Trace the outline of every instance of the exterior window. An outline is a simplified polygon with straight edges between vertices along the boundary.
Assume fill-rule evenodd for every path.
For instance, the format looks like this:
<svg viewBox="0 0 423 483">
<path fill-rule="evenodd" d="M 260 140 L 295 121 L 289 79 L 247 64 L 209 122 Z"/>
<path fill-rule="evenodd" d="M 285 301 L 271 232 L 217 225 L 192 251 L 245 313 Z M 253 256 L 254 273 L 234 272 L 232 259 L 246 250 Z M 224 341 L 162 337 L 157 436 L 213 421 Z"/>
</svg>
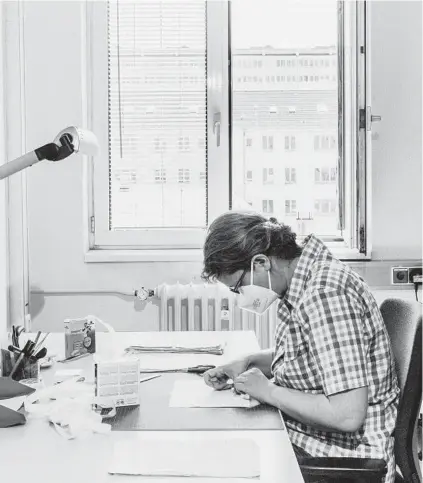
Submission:
<svg viewBox="0 0 423 483">
<path fill-rule="evenodd" d="M 284 146 L 286 151 L 292 151 L 296 149 L 296 137 L 294 136 L 285 136 Z"/>
<path fill-rule="evenodd" d="M 285 200 L 285 215 L 289 216 L 293 216 L 297 215 L 297 213 L 296 200 Z"/>
<path fill-rule="evenodd" d="M 295 184 L 296 182 L 296 168 L 285 168 L 285 183 L 288 184 Z"/>
<path fill-rule="evenodd" d="M 265 184 L 269 184 L 274 183 L 274 168 L 263 168 L 263 183 Z"/>
<path fill-rule="evenodd" d="M 262 209 L 263 213 L 267 214 L 271 214 L 275 212 L 274 211 L 273 200 L 263 200 L 262 203 Z"/>
</svg>

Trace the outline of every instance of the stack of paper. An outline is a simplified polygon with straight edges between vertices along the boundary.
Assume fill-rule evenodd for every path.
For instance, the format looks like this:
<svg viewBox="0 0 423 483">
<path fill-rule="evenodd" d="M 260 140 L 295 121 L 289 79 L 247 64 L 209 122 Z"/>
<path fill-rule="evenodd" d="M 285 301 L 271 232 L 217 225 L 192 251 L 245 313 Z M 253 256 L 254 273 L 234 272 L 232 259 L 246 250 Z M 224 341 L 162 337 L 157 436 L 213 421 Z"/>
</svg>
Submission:
<svg viewBox="0 0 423 483">
<path fill-rule="evenodd" d="M 120 441 L 115 444 L 112 461 L 108 473 L 115 474 L 138 475 L 147 476 L 236 478 L 258 478 L 260 474 L 260 449 L 254 441 L 247 439 L 224 439 L 182 440 L 164 437 L 156 440 L 143 439 Z"/>
<path fill-rule="evenodd" d="M 203 380 L 193 381 L 177 380 L 174 385 L 169 405 L 171 407 L 178 407 L 193 408 L 197 407 L 232 408 L 251 408 L 261 404 L 253 399 L 246 399 L 230 390 L 231 389 L 218 391 L 206 385 Z"/>
</svg>

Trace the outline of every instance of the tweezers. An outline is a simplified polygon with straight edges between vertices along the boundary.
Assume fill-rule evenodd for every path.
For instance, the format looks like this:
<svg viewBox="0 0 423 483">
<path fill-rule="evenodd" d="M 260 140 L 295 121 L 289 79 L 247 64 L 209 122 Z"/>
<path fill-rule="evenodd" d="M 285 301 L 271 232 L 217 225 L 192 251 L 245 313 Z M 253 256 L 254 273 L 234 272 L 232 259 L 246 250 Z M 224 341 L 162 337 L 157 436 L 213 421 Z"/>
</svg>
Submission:
<svg viewBox="0 0 423 483">
<path fill-rule="evenodd" d="M 213 365 L 199 365 L 197 366 L 189 367 L 185 368 L 173 369 L 142 369 L 141 368 L 140 373 L 191 373 L 201 375 L 205 373 L 207 371 L 211 369 L 214 369 L 216 367 Z"/>
</svg>

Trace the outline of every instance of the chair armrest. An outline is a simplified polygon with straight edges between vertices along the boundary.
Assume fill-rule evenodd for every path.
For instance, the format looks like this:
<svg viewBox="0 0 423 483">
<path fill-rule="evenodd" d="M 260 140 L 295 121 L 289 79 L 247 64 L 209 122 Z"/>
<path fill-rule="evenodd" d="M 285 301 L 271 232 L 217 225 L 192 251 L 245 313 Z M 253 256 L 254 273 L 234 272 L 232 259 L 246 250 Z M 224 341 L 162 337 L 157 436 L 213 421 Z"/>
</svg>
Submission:
<svg viewBox="0 0 423 483">
<path fill-rule="evenodd" d="M 381 479 L 387 472 L 387 467 L 386 462 L 382 459 L 360 458 L 336 457 L 313 457 L 297 456 L 299 467 L 304 475 L 323 476 L 330 478 L 368 478 L 373 480 L 379 478 Z"/>
</svg>

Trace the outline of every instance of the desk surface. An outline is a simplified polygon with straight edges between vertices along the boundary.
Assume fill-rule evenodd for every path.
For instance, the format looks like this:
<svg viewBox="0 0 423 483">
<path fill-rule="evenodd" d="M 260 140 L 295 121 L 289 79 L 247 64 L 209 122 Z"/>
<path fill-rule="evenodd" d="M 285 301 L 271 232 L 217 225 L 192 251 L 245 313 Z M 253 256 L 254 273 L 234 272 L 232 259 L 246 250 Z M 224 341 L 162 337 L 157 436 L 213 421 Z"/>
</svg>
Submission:
<svg viewBox="0 0 423 483">
<path fill-rule="evenodd" d="M 114 442 L 123 439 L 134 441 L 138 438 L 155 439 L 170 437 L 187 439 L 224 437 L 229 439 L 243 436 L 254 439 L 260 445 L 261 459 L 261 482 L 272 483 L 280 483 L 288 481 L 292 483 L 303 482 L 301 474 L 286 431 L 282 422 L 281 429 L 263 430 L 257 428 L 253 431 L 247 430 L 229 431 L 222 429 L 218 431 L 208 430 L 186 431 L 177 430 L 169 431 L 162 430 L 136 431 L 113 431 L 107 435 L 96 434 L 87 440 L 78 440 L 68 441 L 58 435 L 46 421 L 29 418 L 26 425 L 12 428 L 0 429 L 0 464 L 2 480 L 7 478 L 18 483 L 26 481 L 43 481 L 47 483 L 85 483 L 127 480 L 134 477 L 109 475 L 107 465 L 111 458 Z M 152 345 L 213 345 L 226 342 L 225 356 L 216 356 L 216 365 L 259 349 L 253 332 L 237 332 L 181 332 L 115 333 L 114 342 L 122 348 L 135 344 Z M 90 357 L 64 364 L 56 363 L 54 368 L 42 372 L 45 383 L 51 383 L 56 369 L 85 368 L 87 376 L 92 372 Z M 47 345 L 50 351 L 62 356 L 64 343 L 63 334 L 52 334 Z M 171 477 L 173 478 L 153 478 L 156 483 L 177 483 L 187 479 Z M 98 333 L 98 346 L 108 339 L 108 334 Z M 189 478 L 192 483 L 209 482 L 210 479 Z M 235 483 L 246 480 L 220 479 L 218 481 Z M 142 355 L 154 362 L 156 355 Z M 217 409 L 203 409 L 212 413 L 215 419 Z M 151 481 L 151 478 L 136 477 L 138 481 Z M 169 354 L 160 354 L 161 359 Z"/>
</svg>

